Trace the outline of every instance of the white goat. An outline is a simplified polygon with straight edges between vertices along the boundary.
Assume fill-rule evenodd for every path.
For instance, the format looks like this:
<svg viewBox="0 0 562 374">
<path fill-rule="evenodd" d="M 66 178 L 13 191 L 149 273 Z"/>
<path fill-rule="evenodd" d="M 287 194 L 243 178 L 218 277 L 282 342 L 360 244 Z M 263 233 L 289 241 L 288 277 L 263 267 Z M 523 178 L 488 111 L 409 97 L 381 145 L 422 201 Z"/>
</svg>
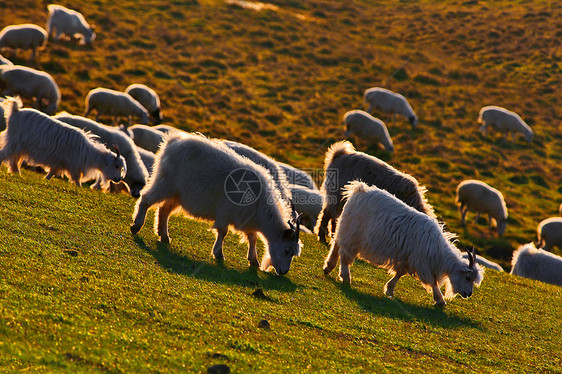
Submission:
<svg viewBox="0 0 562 374">
<path fill-rule="evenodd" d="M 30 58 L 30 61 L 37 61 L 37 50 L 40 50 L 44 48 L 47 41 L 47 32 L 39 26 L 34 24 L 20 24 L 18 25 L 10 25 L 3 28 L 0 32 L 0 50 L 4 48 L 9 48 L 14 50 L 21 49 L 31 49 L 32 51 Z"/>
<path fill-rule="evenodd" d="M 494 106 L 484 106 L 479 113 L 478 122 L 483 124 L 481 125 L 480 130 L 486 137 L 488 127 L 493 127 L 498 131 L 505 134 L 505 140 L 507 140 L 510 134 L 519 132 L 523 134 L 527 142 L 531 142 L 533 139 L 533 131 L 522 119 L 519 115 L 502 107 Z"/>
<path fill-rule="evenodd" d="M 368 187 L 364 182 L 354 181 L 344 189 L 344 195 L 347 200 L 337 225 L 336 234 L 331 244 L 331 250 L 325 261 L 324 273 L 328 274 L 336 265 L 340 256 L 340 277 L 344 283 L 351 283 L 350 266 L 357 257 L 388 270 L 394 276 L 384 287 L 385 295 L 394 296 L 394 288 L 400 277 L 406 274 L 411 274 L 418 278 L 427 290 L 432 291 L 435 303 L 440 306 L 445 306 L 445 299 L 450 299 L 457 293 L 466 298 L 472 295 L 474 284 L 479 285 L 483 277 L 483 268 L 476 264 L 474 252 L 470 253 L 469 262 L 462 259 L 460 252 L 451 241 L 453 235 L 444 231 L 437 221 L 405 204 L 388 192 L 375 186 Z M 445 298 L 439 288 L 446 285 Z"/>
<path fill-rule="evenodd" d="M 54 32 L 56 41 L 64 35 L 68 39 L 75 37 L 80 38 L 80 44 L 90 44 L 95 39 L 96 35 L 94 31 L 94 27 L 89 25 L 81 13 L 63 6 L 54 4 L 47 5 L 47 8 L 49 13 L 46 25 L 47 35 L 51 36 Z"/>
<path fill-rule="evenodd" d="M 521 246 L 513 253 L 511 274 L 548 283 L 560 286 L 562 286 L 562 258 L 542 249 L 537 249 L 533 243 L 529 243 Z"/>
<path fill-rule="evenodd" d="M 288 164 L 280 162 L 276 163 L 281 167 L 284 172 L 286 176 L 287 182 L 290 184 L 302 186 L 313 190 L 317 190 L 317 187 L 312 178 L 308 173 L 304 171 L 294 167 Z"/>
<path fill-rule="evenodd" d="M 142 105 L 128 94 L 110 89 L 99 87 L 90 91 L 85 98 L 85 107 L 84 118 L 94 109 L 97 111 L 96 120 L 97 122 L 100 115 L 104 115 L 113 116 L 115 125 L 117 122 L 117 118 L 122 116 L 128 118 L 128 123 L 129 125 L 133 123 L 133 117 L 135 116 L 139 118 L 142 124 L 147 125 L 149 120 L 149 113 Z"/>
<path fill-rule="evenodd" d="M 155 154 L 141 147 L 137 146 L 137 150 L 145 167 L 147 169 L 149 176 L 152 172 L 155 161 Z"/>
<path fill-rule="evenodd" d="M 291 194 L 285 173 L 278 163 L 270 157 L 244 144 L 232 141 L 222 140 L 224 144 L 238 154 L 247 158 L 257 164 L 262 166 L 267 169 L 275 181 L 277 189 L 281 193 L 281 197 L 289 203 L 291 200 Z"/>
<path fill-rule="evenodd" d="M 158 150 L 165 137 L 165 133 L 154 129 L 151 127 L 144 125 L 137 124 L 132 126 L 128 127 L 128 131 L 132 134 L 132 138 L 137 146 L 152 152 L 156 153 Z"/>
<path fill-rule="evenodd" d="M 163 120 L 159 96 L 154 90 L 147 86 L 143 84 L 131 84 L 126 88 L 125 93 L 127 93 L 145 107 L 155 122 L 155 124 L 159 124 Z"/>
<path fill-rule="evenodd" d="M 346 127 L 345 136 L 350 137 L 353 133 L 360 139 L 365 140 L 372 143 L 376 143 L 380 142 L 384 147 L 387 152 L 394 152 L 394 145 L 384 122 L 364 111 L 360 110 L 353 110 L 345 113 L 342 120 L 344 126 Z"/>
<path fill-rule="evenodd" d="M 80 129 L 98 136 L 98 141 L 110 148 L 116 146 L 125 159 L 127 167 L 127 172 L 123 180 L 127 184 L 129 193 L 136 198 L 140 197 L 140 192 L 146 184 L 148 177 L 148 173 L 143 163 L 135 145 L 132 140 L 116 128 L 100 124 L 84 117 L 71 115 L 68 113 L 65 112 L 57 114 L 54 118 L 58 120 Z"/>
<path fill-rule="evenodd" d="M 503 196 L 500 191 L 479 180 L 465 180 L 458 185 L 456 189 L 456 203 L 458 204 L 462 225 L 466 227 L 466 215 L 469 210 L 473 211 L 477 213 L 476 221 L 479 217 L 481 213 L 487 214 L 489 222 L 490 229 L 492 229 L 493 219 L 496 223 L 498 236 L 502 236 L 505 231 L 507 223 L 508 213 L 506 205 Z"/>
<path fill-rule="evenodd" d="M 12 66 L 14 65 L 11 61 L 0 55 L 0 65 L 7 65 Z"/>
<path fill-rule="evenodd" d="M 295 227 L 289 220 L 291 212 L 287 203 L 280 198 L 272 179 L 266 169 L 237 154 L 218 141 L 209 140 L 201 135 L 173 132 L 156 156 L 156 163 L 148 184 L 141 192 L 141 196 L 136 205 L 131 230 L 134 235 L 142 228 L 147 211 L 152 205 L 158 205 L 155 222 L 155 229 L 163 242 L 169 242 L 168 229 L 168 220 L 171 213 L 181 207 L 191 216 L 214 221 L 213 227 L 217 234 L 212 253 L 219 261 L 224 258 L 222 244 L 230 226 L 246 235 L 249 244 L 248 259 L 251 266 L 258 266 L 256 247 L 257 234 L 261 235 L 266 243 L 265 253 L 260 267 L 266 271 L 273 267 L 278 274 L 283 275 L 288 272 L 293 257 L 300 255 L 299 227 L 298 218 Z"/>
<path fill-rule="evenodd" d="M 399 171 L 378 158 L 356 151 L 351 143 L 347 141 L 341 141 L 334 144 L 327 150 L 324 165 L 325 178 L 321 189 L 323 197 L 323 207 L 315 230 L 321 242 L 326 242 L 326 236 L 328 232 L 328 225 L 331 220 L 332 235 L 334 232 L 336 223 L 344 204 L 342 197 L 342 190 L 347 183 L 356 180 L 361 180 L 370 185 L 375 185 L 388 191 L 409 205 L 435 219 L 433 209 L 424 196 L 426 189 L 420 186 L 414 177 Z"/>
<path fill-rule="evenodd" d="M 119 182 L 126 173 L 126 165 L 123 157 L 110 151 L 103 145 L 95 141 L 92 135 L 86 134 L 83 130 L 77 129 L 33 109 L 20 109 L 21 102 L 13 98 L 9 98 L 2 103 L 6 119 L 7 129 L 0 134 L 0 162 L 8 162 L 10 172 L 19 172 L 19 167 L 22 161 L 26 160 L 32 164 L 50 170 L 45 178 L 50 179 L 54 176 L 61 174 L 67 175 L 76 185 L 81 186 L 82 179 L 92 179 L 100 172 L 109 180 Z"/>
<path fill-rule="evenodd" d="M 299 185 L 289 184 L 292 196 L 292 203 L 296 212 L 302 214 L 302 224 L 309 229 L 314 230 L 318 216 L 322 210 L 323 202 L 322 194 L 317 190 L 312 189 Z"/>
<path fill-rule="evenodd" d="M 414 128 L 418 122 L 418 118 L 407 100 L 403 95 L 381 87 L 372 87 L 364 91 L 364 98 L 365 104 L 368 104 L 367 112 L 371 113 L 375 107 L 385 112 L 393 113 L 393 122 L 396 122 L 396 113 L 406 117 Z"/>
<path fill-rule="evenodd" d="M 0 87 L 2 87 L 4 94 L 8 96 L 20 96 L 27 99 L 33 99 L 35 108 L 51 115 L 55 113 L 61 101 L 61 94 L 58 86 L 52 76 L 46 72 L 40 71 L 24 66 L 15 65 L 13 66 L 5 66 L 0 69 Z"/>
<path fill-rule="evenodd" d="M 551 250 L 552 247 L 557 246 L 562 249 L 562 217 L 551 217 L 540 222 L 537 228 L 538 245 L 545 250 Z"/>
</svg>

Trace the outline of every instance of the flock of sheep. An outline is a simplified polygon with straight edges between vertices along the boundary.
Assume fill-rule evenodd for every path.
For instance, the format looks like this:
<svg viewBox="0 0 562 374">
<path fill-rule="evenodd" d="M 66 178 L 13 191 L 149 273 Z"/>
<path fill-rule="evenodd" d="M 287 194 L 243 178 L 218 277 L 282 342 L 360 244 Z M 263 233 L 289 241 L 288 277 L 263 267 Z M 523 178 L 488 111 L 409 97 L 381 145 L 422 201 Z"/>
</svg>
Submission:
<svg viewBox="0 0 562 374">
<path fill-rule="evenodd" d="M 454 235 L 444 230 L 416 179 L 373 156 L 357 151 L 349 141 L 338 141 L 326 151 L 323 182 L 320 190 L 306 172 L 280 162 L 244 144 L 181 131 L 162 124 L 162 113 L 158 93 L 143 84 L 133 84 L 123 92 L 102 88 L 91 90 L 86 97 L 83 117 L 63 112 L 56 114 L 61 98 L 58 86 L 49 74 L 23 66 L 17 66 L 2 58 L 0 68 L 0 86 L 3 94 L 0 119 L 0 163 L 6 163 L 10 172 L 18 172 L 22 163 L 44 169 L 47 178 L 66 176 L 76 185 L 93 180 L 92 187 L 108 191 L 125 191 L 137 199 L 130 232 L 137 234 L 143 226 L 147 211 L 156 206 L 154 229 L 162 242 L 169 242 L 168 221 L 171 214 L 180 209 L 193 217 L 212 221 L 217 236 L 211 252 L 217 260 L 223 260 L 223 241 L 230 227 L 248 238 L 248 264 L 283 275 L 288 272 L 293 258 L 301 253 L 300 231 L 314 231 L 322 243 L 330 242 L 330 251 L 325 260 L 324 271 L 327 275 L 340 262 L 339 277 L 344 282 L 351 283 L 350 265 L 359 257 L 388 270 L 393 276 L 383 288 L 390 297 L 400 277 L 408 273 L 417 277 L 440 307 L 455 294 L 468 298 L 483 279 L 483 266 L 502 271 L 500 266 L 469 251 L 463 255 L 454 243 Z M 53 34 L 55 39 L 77 37 L 85 44 L 93 41 L 96 34 L 80 13 L 51 3 L 48 8 L 47 30 L 32 24 L 7 26 L 0 33 L 0 48 L 32 49 L 31 60 L 37 59 L 37 52 Z M 354 134 L 363 139 L 381 143 L 387 151 L 394 151 L 394 147 L 385 123 L 369 114 L 375 109 L 403 116 L 415 127 L 419 119 L 404 96 L 375 86 L 365 91 L 364 98 L 368 111 L 353 110 L 342 116 L 347 136 Z M 538 229 L 539 250 L 532 243 L 521 246 L 514 254 L 511 273 L 562 285 L 562 258 L 546 252 L 555 245 L 562 246 L 562 218 L 553 217 L 541 222 Z M 495 220 L 499 236 L 504 233 L 507 223 L 507 209 L 501 192 L 481 181 L 467 180 L 457 186 L 456 197 L 463 226 L 468 210 L 487 215 L 491 226 Z M 534 132 L 518 115 L 499 107 L 483 107 L 479 116 L 483 133 L 490 126 L 506 134 L 520 132 L 531 142 Z M 111 116 L 115 125 L 125 116 L 126 125 L 118 127 L 99 124 L 99 116 Z M 258 236 L 265 242 L 265 250 L 260 266 L 255 249 Z M 33 99 L 35 109 L 24 108 L 20 99 Z M 87 118 L 92 111 L 96 112 L 95 121 Z M 133 125 L 136 117 L 141 123 Z"/>
</svg>

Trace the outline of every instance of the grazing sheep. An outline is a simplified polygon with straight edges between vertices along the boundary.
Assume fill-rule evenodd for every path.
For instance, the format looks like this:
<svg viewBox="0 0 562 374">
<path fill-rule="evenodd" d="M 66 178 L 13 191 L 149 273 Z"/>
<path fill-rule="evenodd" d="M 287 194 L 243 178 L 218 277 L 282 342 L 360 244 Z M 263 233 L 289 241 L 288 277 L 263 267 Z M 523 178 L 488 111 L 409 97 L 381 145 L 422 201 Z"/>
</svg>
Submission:
<svg viewBox="0 0 562 374">
<path fill-rule="evenodd" d="M 19 167 L 22 161 L 26 160 L 31 164 L 48 169 L 47 179 L 60 174 L 66 174 L 71 181 L 80 187 L 82 179 L 93 179 L 100 171 L 106 179 L 119 182 L 126 173 L 125 159 L 121 156 L 110 151 L 103 145 L 95 141 L 93 136 L 46 115 L 34 109 L 20 109 L 21 101 L 9 97 L 2 104 L 5 114 L 7 126 L 6 131 L 0 133 L 0 162 L 8 162 L 10 172 L 19 172 Z"/>
<path fill-rule="evenodd" d="M 132 138 L 136 145 L 149 151 L 156 153 L 158 150 L 165 137 L 165 133 L 155 130 L 151 127 L 144 125 L 140 125 L 139 124 L 128 127 L 128 129 L 132 134 Z"/>
<path fill-rule="evenodd" d="M 504 269 L 498 264 L 483 257 L 482 256 L 476 255 L 476 263 L 483 266 L 500 272 L 504 272 Z M 465 252 L 462 256 L 463 258 L 468 260 L 469 258 L 469 254 Z"/>
<path fill-rule="evenodd" d="M 365 104 L 369 104 L 367 112 L 371 113 L 375 107 L 385 112 L 393 113 L 393 122 L 396 122 L 396 113 L 406 117 L 414 128 L 418 122 L 418 118 L 406 98 L 402 95 L 380 87 L 372 87 L 364 91 L 364 98 Z"/>
<path fill-rule="evenodd" d="M 291 191 L 292 199 L 291 201 L 296 212 L 302 214 L 302 225 L 313 230 L 314 230 L 318 216 L 322 209 L 323 202 L 322 195 L 318 190 L 314 190 L 300 185 L 290 184 L 289 186 Z"/>
<path fill-rule="evenodd" d="M 481 213 L 488 214 L 489 225 L 492 230 L 492 221 L 495 220 L 497 228 L 498 236 L 502 236 L 506 229 L 508 214 L 506 205 L 502 193 L 496 189 L 481 181 L 475 180 L 465 180 L 458 185 L 456 189 L 456 202 L 459 206 L 459 210 L 461 218 L 462 225 L 466 227 L 466 215 L 469 210 L 473 211 L 477 213 L 476 221 L 479 217 Z"/>
<path fill-rule="evenodd" d="M 323 197 L 323 207 L 315 230 L 321 242 L 326 242 L 326 236 L 328 232 L 328 224 L 331 220 L 332 235 L 334 233 L 336 222 L 343 208 L 342 190 L 345 185 L 354 180 L 360 180 L 388 191 L 415 209 L 435 219 L 433 209 L 424 196 L 426 189 L 418 185 L 415 178 L 405 173 L 401 172 L 379 159 L 361 152 L 356 152 L 352 144 L 347 141 L 340 141 L 332 145 L 326 153 L 324 167 L 325 177 L 321 190 Z"/>
<path fill-rule="evenodd" d="M 161 110 L 160 101 L 158 94 L 152 89 L 145 85 L 141 84 L 131 84 L 126 88 L 125 93 L 127 93 L 145 107 L 155 122 L 157 124 L 161 123 L 163 118 Z"/>
<path fill-rule="evenodd" d="M 141 158 L 141 159 L 147 169 L 149 176 L 152 172 L 155 160 L 155 154 L 141 147 L 137 146 L 137 150 Z"/>
<path fill-rule="evenodd" d="M 130 195 L 136 198 L 140 197 L 140 192 L 146 184 L 148 177 L 148 173 L 133 141 L 119 130 L 115 128 L 97 123 L 95 121 L 79 116 L 71 115 L 65 112 L 57 114 L 54 118 L 58 120 L 80 129 L 98 136 L 98 141 L 110 148 L 116 145 L 125 159 L 127 167 L 127 172 L 122 182 L 127 184 Z"/>
<path fill-rule="evenodd" d="M 308 173 L 302 170 L 296 168 L 288 164 L 280 162 L 276 163 L 281 167 L 285 174 L 287 179 L 288 183 L 305 187 L 313 190 L 317 190 L 317 187 L 312 178 Z"/>
<path fill-rule="evenodd" d="M 291 200 L 291 193 L 288 185 L 287 178 L 283 170 L 277 162 L 268 156 L 244 144 L 232 141 L 222 140 L 224 144 L 238 154 L 249 159 L 255 163 L 264 167 L 269 171 L 275 182 L 278 190 L 281 194 L 281 197 L 289 203 Z"/>
<path fill-rule="evenodd" d="M 384 122 L 361 110 L 352 110 L 344 114 L 342 121 L 346 128 L 345 136 L 350 137 L 353 133 L 359 138 L 373 143 L 380 142 L 388 152 L 394 152 L 394 147 L 391 138 Z"/>
<path fill-rule="evenodd" d="M 355 180 L 346 186 L 343 193 L 347 200 L 337 225 L 336 233 L 331 245 L 331 250 L 325 261 L 323 273 L 328 274 L 336 265 L 340 256 L 340 277 L 344 283 L 351 283 L 350 266 L 357 257 L 388 270 L 394 276 L 384 287 L 385 295 L 394 296 L 394 289 L 400 277 L 406 274 L 411 274 L 418 278 L 427 290 L 432 291 L 435 303 L 440 306 L 445 306 L 445 299 L 450 299 L 457 293 L 466 298 L 472 295 L 474 284 L 479 285 L 483 277 L 483 268 L 476 264 L 474 252 L 469 253 L 469 262 L 462 259 L 460 252 L 451 241 L 453 235 L 444 231 L 437 221 L 407 205 L 386 191 Z M 446 285 L 445 298 L 439 288 Z"/>
<path fill-rule="evenodd" d="M 81 13 L 63 6 L 54 4 L 47 5 L 47 8 L 49 13 L 46 25 L 48 37 L 55 33 L 55 39 L 58 40 L 64 35 L 68 39 L 74 37 L 78 37 L 80 40 L 80 44 L 90 44 L 95 39 L 96 35 L 94 31 L 94 27 L 89 25 Z"/>
<path fill-rule="evenodd" d="M 557 246 L 562 250 L 562 218 L 558 217 L 551 217 L 540 222 L 537 228 L 538 245 L 543 249 L 549 251 L 552 247 Z"/>
<path fill-rule="evenodd" d="M 0 55 L 0 65 L 6 65 L 13 66 L 14 64 L 9 60 Z"/>
<path fill-rule="evenodd" d="M 249 244 L 248 259 L 251 266 L 258 266 L 256 247 L 257 236 L 261 235 L 266 243 L 261 269 L 266 271 L 273 267 L 280 276 L 288 273 L 293 256 L 300 255 L 301 245 L 299 239 L 299 219 L 294 226 L 289 219 L 291 215 L 289 205 L 281 199 L 271 177 L 266 169 L 235 153 L 219 141 L 209 140 L 202 135 L 173 132 L 156 156 L 156 162 L 148 184 L 142 191 L 133 215 L 132 233 L 136 234 L 143 226 L 147 210 L 157 203 L 158 209 L 155 215 L 155 229 L 163 242 L 169 242 L 168 229 L 168 220 L 171 213 L 180 207 L 191 216 L 214 221 L 213 227 L 216 231 L 217 235 L 212 252 L 216 259 L 223 260 L 222 244 L 230 226 L 246 235 Z"/>
<path fill-rule="evenodd" d="M 52 76 L 45 72 L 22 66 L 15 65 L 13 66 L 5 66 L 0 69 L 0 86 L 3 90 L 4 94 L 8 96 L 20 96 L 23 98 L 34 100 L 34 107 L 50 115 L 55 113 L 61 101 L 61 94 L 58 86 Z"/>
<path fill-rule="evenodd" d="M 14 50 L 21 49 L 31 49 L 32 51 L 29 61 L 37 61 L 37 50 L 44 48 L 47 41 L 47 32 L 39 26 L 34 24 L 20 24 L 18 25 L 12 25 L 4 27 L 0 32 L 0 50 L 4 48 L 9 48 Z"/>
<path fill-rule="evenodd" d="M 510 134 L 519 132 L 523 134 L 527 142 L 531 142 L 533 139 L 533 130 L 523 121 L 519 115 L 504 108 L 496 106 L 484 106 L 479 113 L 478 122 L 483 124 L 481 125 L 480 130 L 486 137 L 488 127 L 493 127 L 498 131 L 505 134 L 505 140 L 507 140 Z"/>
<path fill-rule="evenodd" d="M 521 246 L 513 253 L 511 274 L 552 284 L 562 286 L 562 258 L 542 249 L 537 249 L 533 243 L 529 243 Z"/>
<path fill-rule="evenodd" d="M 113 116 L 115 125 L 117 122 L 117 118 L 121 116 L 127 117 L 129 125 L 133 123 L 133 115 L 139 118 L 142 124 L 147 125 L 149 118 L 149 113 L 142 105 L 128 94 L 110 89 L 99 87 L 90 91 L 85 98 L 85 107 L 84 118 L 94 109 L 97 111 L 96 120 L 97 122 L 100 115 L 104 115 Z"/>
</svg>

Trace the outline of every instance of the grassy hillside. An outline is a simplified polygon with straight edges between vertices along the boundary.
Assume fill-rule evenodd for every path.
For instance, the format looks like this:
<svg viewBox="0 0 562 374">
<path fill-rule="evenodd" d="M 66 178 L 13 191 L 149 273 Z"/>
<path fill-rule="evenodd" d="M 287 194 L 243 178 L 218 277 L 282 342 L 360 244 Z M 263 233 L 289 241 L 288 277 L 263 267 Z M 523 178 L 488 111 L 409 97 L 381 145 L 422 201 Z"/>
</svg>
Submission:
<svg viewBox="0 0 562 374">
<path fill-rule="evenodd" d="M 22 177 L 1 171 L 0 176 L 1 193 L 0 303 L 0 371 L 11 372 L 27 370 L 54 372 L 204 372 L 209 365 L 226 364 L 235 372 L 350 372 L 413 371 L 490 372 L 559 371 L 562 364 L 559 353 L 562 324 L 559 313 L 562 288 L 488 270 L 482 285 L 469 300 L 453 299 L 445 310 L 433 308 L 431 296 L 410 276 L 399 282 L 394 300 L 383 295 L 382 288 L 389 277 L 383 270 L 358 262 L 352 267 L 353 285 L 347 288 L 335 280 L 335 274 L 324 277 L 321 268 L 327 249 L 308 234 L 303 237 L 305 249 L 285 278 L 247 269 L 246 248 L 231 234 L 225 240 L 225 265 L 217 265 L 209 255 L 214 238 L 207 224 L 176 216 L 170 220 L 171 246 L 161 245 L 151 231 L 152 215 L 137 238 L 130 235 L 129 227 L 134 200 L 124 195 L 106 195 L 84 188 L 80 189 L 60 180 L 46 181 L 36 174 L 24 170 Z"/>
<path fill-rule="evenodd" d="M 51 41 L 40 54 L 38 68 L 51 73 L 60 86 L 63 97 L 60 110 L 82 114 L 87 91 L 99 86 L 122 90 L 133 82 L 146 83 L 160 94 L 167 125 L 247 143 L 285 162 L 310 170 L 320 182 L 325 147 L 344 137 L 340 119 L 346 111 L 363 107 L 362 92 L 370 86 L 383 86 L 405 94 L 421 120 L 415 130 L 404 120 L 377 113 L 387 124 L 396 148 L 393 154 L 355 139 L 356 148 L 374 155 L 415 176 L 428 190 L 428 198 L 449 229 L 459 235 L 459 247 L 473 247 L 508 269 L 512 251 L 519 245 L 536 239 L 535 228 L 542 219 L 555 215 L 562 200 L 561 50 L 562 4 L 549 1 L 474 1 L 274 0 L 259 11 L 217 0 L 169 1 L 97 1 L 61 4 L 80 10 L 96 27 L 97 37 L 92 47 Z M 75 188 L 64 181 L 44 182 L 39 175 L 24 171 L 23 177 L 8 175 L 4 166 L 0 171 L 0 263 L 2 274 L 0 278 L 0 368 L 22 369 L 31 364 L 51 370 L 111 370 L 115 371 L 197 369 L 222 361 L 239 371 L 286 370 L 354 371 L 368 368 L 388 371 L 427 368 L 461 371 L 559 370 L 560 324 L 558 319 L 561 289 L 488 271 L 483 285 L 470 300 L 454 300 L 446 311 L 433 310 L 430 297 L 410 278 L 396 291 L 400 301 L 385 299 L 381 291 L 387 275 L 363 263 L 353 266 L 354 285 L 348 289 L 321 275 L 320 268 L 326 249 L 307 236 L 303 255 L 285 279 L 248 271 L 243 256 L 244 246 L 229 238 L 225 268 L 220 268 L 208 257 L 213 238 L 206 224 L 178 218 L 171 223 L 172 247 L 161 246 L 146 227 L 136 241 L 127 231 L 134 201 L 126 196 L 111 196 Z M 467 178 L 479 178 L 504 192 L 510 216 L 506 234 L 499 240 L 483 221 L 461 228 L 453 196 L 456 185 Z M 480 107 L 495 104 L 518 112 L 535 131 L 535 140 L 529 145 L 521 137 L 506 142 L 496 134 L 483 138 L 476 122 Z M 0 1 L 0 26 L 28 22 L 45 25 L 47 0 Z M 28 52 L 6 57 L 16 63 L 27 64 Z M 256 327 L 262 318 L 271 322 L 271 331 Z M 258 288 L 264 289 L 265 300 L 250 295 Z"/>
</svg>

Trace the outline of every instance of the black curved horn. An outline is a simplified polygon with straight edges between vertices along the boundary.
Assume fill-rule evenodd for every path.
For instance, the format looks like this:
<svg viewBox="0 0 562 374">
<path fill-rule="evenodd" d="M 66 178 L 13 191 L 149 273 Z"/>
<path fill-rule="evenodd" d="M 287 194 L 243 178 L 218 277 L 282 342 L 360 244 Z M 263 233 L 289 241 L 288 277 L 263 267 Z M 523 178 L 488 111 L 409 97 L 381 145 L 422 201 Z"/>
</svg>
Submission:
<svg viewBox="0 0 562 374">
<path fill-rule="evenodd" d="M 300 230 L 300 225 L 301 221 L 302 213 L 297 216 L 295 222 L 296 220 L 296 228 L 295 230 L 297 239 L 298 241 Z"/>
<path fill-rule="evenodd" d="M 116 157 L 119 158 L 120 154 L 120 152 L 119 148 L 117 144 L 114 144 L 113 147 L 116 153 Z"/>
<path fill-rule="evenodd" d="M 472 268 L 474 266 L 475 262 L 475 251 L 473 247 L 471 250 L 467 250 L 469 262 L 469 267 Z"/>
</svg>

